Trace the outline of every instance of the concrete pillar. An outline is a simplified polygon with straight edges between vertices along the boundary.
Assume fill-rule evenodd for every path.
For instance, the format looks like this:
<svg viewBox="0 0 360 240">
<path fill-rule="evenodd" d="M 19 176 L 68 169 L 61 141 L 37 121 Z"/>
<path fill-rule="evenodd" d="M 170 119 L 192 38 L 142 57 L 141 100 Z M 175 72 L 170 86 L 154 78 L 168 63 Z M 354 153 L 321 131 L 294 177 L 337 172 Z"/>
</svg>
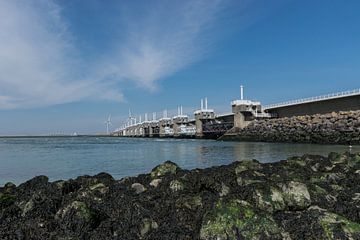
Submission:
<svg viewBox="0 0 360 240">
<path fill-rule="evenodd" d="M 171 127 L 171 123 L 172 123 L 170 118 L 164 118 L 159 120 L 159 129 L 160 127 L 159 131 L 160 137 L 165 137 L 167 136 L 166 131 L 165 132 L 166 127 Z"/>
<path fill-rule="evenodd" d="M 235 114 L 234 112 L 234 127 L 239 128 L 241 129 L 246 127 L 248 124 L 245 119 L 245 115 L 244 114 L 240 112 L 236 112 Z"/>
<path fill-rule="evenodd" d="M 186 126 L 188 123 L 188 117 L 183 115 L 179 116 L 178 116 L 173 119 L 173 124 L 174 136 L 180 136 L 181 134 L 180 130 L 181 130 L 180 126 L 185 124 Z"/>
<path fill-rule="evenodd" d="M 153 137 L 153 124 L 150 124 L 148 128 L 149 137 Z"/>
<path fill-rule="evenodd" d="M 195 114 L 195 120 L 196 132 L 196 136 L 199 137 L 203 137 L 203 125 L 202 120 L 200 112 L 199 114 Z"/>
<path fill-rule="evenodd" d="M 204 136 L 203 129 L 203 124 L 207 122 L 207 121 L 214 120 L 215 118 L 215 114 L 213 110 L 212 110 L 206 109 L 208 110 L 201 110 L 195 111 L 195 120 L 196 132 L 196 136 L 201 138 L 202 137 Z"/>
<path fill-rule="evenodd" d="M 242 103 L 241 101 L 237 103 L 232 105 L 232 111 L 234 114 L 234 127 L 242 129 L 243 128 L 247 127 L 254 119 L 251 110 L 249 106 L 252 103 L 250 102 L 246 102 Z"/>
</svg>

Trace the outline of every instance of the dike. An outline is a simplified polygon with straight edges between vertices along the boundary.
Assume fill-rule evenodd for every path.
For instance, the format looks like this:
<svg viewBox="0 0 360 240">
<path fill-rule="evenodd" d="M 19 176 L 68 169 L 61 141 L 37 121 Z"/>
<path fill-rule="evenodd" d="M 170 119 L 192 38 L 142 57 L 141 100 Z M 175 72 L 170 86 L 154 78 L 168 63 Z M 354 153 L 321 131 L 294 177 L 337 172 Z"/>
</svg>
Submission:
<svg viewBox="0 0 360 240">
<path fill-rule="evenodd" d="M 219 140 L 246 141 L 279 142 L 302 143 L 336 144 L 351 144 L 356 145 L 360 144 L 360 111 L 348 111 L 346 112 L 335 112 L 327 114 L 321 114 L 280 118 L 254 121 L 245 128 L 242 129 L 234 128 L 221 137 Z"/>
<path fill-rule="evenodd" d="M 193 239 L 209 240 L 250 239 L 360 239 L 360 154 L 332 153 L 327 157 L 307 155 L 300 157 L 293 157 L 279 162 L 262 164 L 255 160 L 239 162 L 206 169 L 184 170 L 171 162 L 166 162 L 153 169 L 150 173 L 115 181 L 109 174 L 101 173 L 95 176 L 82 176 L 72 180 L 49 182 L 47 176 L 38 176 L 18 186 L 9 183 L 0 188 L 0 240 L 12 239 L 92 239 L 96 240 L 115 239 L 123 240 L 142 239 L 172 240 Z"/>
</svg>

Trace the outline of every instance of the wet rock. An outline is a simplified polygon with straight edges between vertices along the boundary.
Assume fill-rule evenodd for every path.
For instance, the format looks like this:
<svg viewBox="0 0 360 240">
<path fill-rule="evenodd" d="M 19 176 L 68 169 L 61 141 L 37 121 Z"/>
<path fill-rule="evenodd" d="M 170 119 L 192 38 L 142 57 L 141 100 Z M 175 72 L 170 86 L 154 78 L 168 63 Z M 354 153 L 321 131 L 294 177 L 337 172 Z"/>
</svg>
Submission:
<svg viewBox="0 0 360 240">
<path fill-rule="evenodd" d="M 138 183 L 135 183 L 131 185 L 131 188 L 134 189 L 137 194 L 139 194 L 145 191 L 146 191 L 146 189 L 142 184 Z"/>
<path fill-rule="evenodd" d="M 303 116 L 298 116 L 281 118 L 258 120 L 253 121 L 246 128 L 233 128 L 220 138 L 222 140 L 258 141 L 273 142 L 293 142 L 331 144 L 360 144 L 360 127 L 360 111 L 348 111 L 344 112 L 341 112 L 325 114 L 319 114 Z"/>
<path fill-rule="evenodd" d="M 282 230 L 272 218 L 270 215 L 262 214 L 258 214 L 250 204 L 244 201 L 234 199 L 226 202 L 222 201 L 217 202 L 214 208 L 206 214 L 200 231 L 200 239 L 206 240 L 219 239 L 217 240 L 237 239 L 282 239 L 281 234 Z"/>
<path fill-rule="evenodd" d="M 229 194 L 230 190 L 230 188 L 223 183 L 221 185 L 221 192 L 219 193 L 220 197 L 223 197 Z"/>
<path fill-rule="evenodd" d="M 102 173 L 95 176 L 82 176 L 71 180 L 51 182 L 44 176 L 37 177 L 18 186 L 8 185 L 0 188 L 0 239 L 33 239 L 37 240 L 54 239 L 155 239 L 159 240 L 180 239 L 309 239 L 360 239 L 360 199 L 359 154 L 338 154 L 334 153 L 326 157 L 307 155 L 273 163 L 262 164 L 256 161 L 237 162 L 224 166 L 186 171 L 169 162 L 156 167 L 152 173 L 116 180 L 106 173 Z"/>
<path fill-rule="evenodd" d="M 75 201 L 73 202 L 64 208 L 60 210 L 56 213 L 55 218 L 61 219 L 65 219 L 72 211 L 74 211 L 76 216 L 81 219 L 84 219 L 85 221 L 89 221 L 92 219 L 93 215 L 93 213 L 89 207 L 83 202 L 77 201 Z"/>
<path fill-rule="evenodd" d="M 242 172 L 249 170 L 258 170 L 262 168 L 261 164 L 257 161 L 256 160 L 252 160 L 250 161 L 243 161 L 239 162 L 236 168 L 235 167 L 235 172 L 236 174 L 240 174 Z"/>
<path fill-rule="evenodd" d="M 179 167 L 174 163 L 170 161 L 166 161 L 166 162 L 154 168 L 151 172 L 151 177 L 153 178 L 157 178 L 162 177 L 168 174 L 175 174 L 179 169 Z"/>
<path fill-rule="evenodd" d="M 151 231 L 154 230 L 158 229 L 158 225 L 157 222 L 156 222 L 151 219 L 146 218 L 142 220 L 142 223 L 140 231 L 140 236 L 143 237 Z"/>
<path fill-rule="evenodd" d="M 98 183 L 98 184 L 93 185 L 89 187 L 91 191 L 98 191 L 103 194 L 107 193 L 109 189 L 102 183 Z"/>
<path fill-rule="evenodd" d="M 156 187 L 160 186 L 159 185 L 162 181 L 162 179 L 153 179 L 150 183 L 149 185 L 156 188 Z"/>
<path fill-rule="evenodd" d="M 298 182 L 294 182 L 292 181 L 290 182 L 282 185 L 283 197 L 286 204 L 290 209 L 302 210 L 310 206 L 311 202 L 310 195 L 306 185 L 302 183 Z"/>
<path fill-rule="evenodd" d="M 184 184 L 178 180 L 174 180 L 170 182 L 170 189 L 174 192 L 180 191 L 184 189 Z"/>
<path fill-rule="evenodd" d="M 15 203 L 16 197 L 13 195 L 5 193 L 0 193 L 0 209 L 3 208 L 7 207 Z"/>
<path fill-rule="evenodd" d="M 189 197 L 179 198 L 176 204 L 179 208 L 184 207 L 189 208 L 187 209 L 195 210 L 202 206 L 203 206 L 202 201 L 202 200 L 201 196 L 192 196 L 194 197 Z"/>
</svg>

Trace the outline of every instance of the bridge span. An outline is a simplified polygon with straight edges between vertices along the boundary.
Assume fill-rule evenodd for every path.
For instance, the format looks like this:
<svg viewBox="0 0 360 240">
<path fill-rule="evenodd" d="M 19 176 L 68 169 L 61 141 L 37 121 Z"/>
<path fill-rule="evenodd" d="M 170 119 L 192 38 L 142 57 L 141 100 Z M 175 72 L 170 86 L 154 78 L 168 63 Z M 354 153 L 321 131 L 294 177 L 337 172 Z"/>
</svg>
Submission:
<svg viewBox="0 0 360 240">
<path fill-rule="evenodd" d="M 360 89 L 356 89 L 354 90 L 341 92 L 307 98 L 290 101 L 264 106 L 264 111 L 273 115 L 277 117 L 287 117 L 304 115 L 323 114 L 332 112 L 347 111 L 356 110 L 360 110 Z"/>
<path fill-rule="evenodd" d="M 256 120 L 270 118 L 278 118 L 305 115 L 321 114 L 326 113 L 342 111 L 360 110 L 360 89 L 330 94 L 264 106 L 258 101 L 244 100 L 243 88 L 241 85 L 240 95 L 240 99 L 231 102 L 231 112 L 223 114 L 216 114 L 213 109 L 208 108 L 207 98 L 201 100 L 200 108 L 194 111 L 193 119 L 183 113 L 182 106 L 178 107 L 178 114 L 172 117 L 169 117 L 166 109 L 161 118 L 157 118 L 155 112 L 151 121 L 146 113 L 143 121 L 140 115 L 139 119 L 132 117 L 129 111 L 129 119 L 123 126 L 112 133 L 113 135 L 131 137 L 166 137 L 189 138 L 210 138 L 217 139 L 228 131 L 234 128 L 245 128 L 247 125 Z"/>
</svg>

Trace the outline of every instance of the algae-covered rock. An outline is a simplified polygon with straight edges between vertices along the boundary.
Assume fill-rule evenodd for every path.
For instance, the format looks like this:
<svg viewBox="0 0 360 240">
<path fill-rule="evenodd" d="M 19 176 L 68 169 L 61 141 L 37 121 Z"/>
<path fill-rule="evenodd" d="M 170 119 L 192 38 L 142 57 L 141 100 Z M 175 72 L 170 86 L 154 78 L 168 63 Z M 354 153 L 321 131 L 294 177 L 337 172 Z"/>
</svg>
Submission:
<svg viewBox="0 0 360 240">
<path fill-rule="evenodd" d="M 104 173 L 93 176 L 84 176 L 71 180 L 51 182 L 43 175 L 18 186 L 8 185 L 0 188 L 0 239 L 32 239 L 36 240 L 59 239 L 154 239 L 159 240 L 180 239 L 227 240 L 249 239 L 264 240 L 281 239 L 285 240 L 296 239 L 359 239 L 360 207 L 360 171 L 359 154 L 332 154 L 329 158 L 320 156 L 307 155 L 273 163 L 260 163 L 256 161 L 236 162 L 223 166 L 185 171 L 180 169 L 173 163 L 167 162 L 155 168 L 152 173 L 116 180 Z"/>
<path fill-rule="evenodd" d="M 239 239 L 282 239 L 281 234 L 281 229 L 273 219 L 271 215 L 267 215 L 263 213 L 259 213 L 248 203 L 244 201 L 233 199 L 235 200 L 223 201 L 221 200 L 217 202 L 213 209 L 206 214 L 203 220 L 203 223 L 200 232 L 200 239 L 205 240 L 216 240 Z"/>
<path fill-rule="evenodd" d="M 184 185 L 181 181 L 177 180 L 174 180 L 170 182 L 170 189 L 174 192 L 180 191 L 184 189 L 185 186 Z"/>
<path fill-rule="evenodd" d="M 287 159 L 287 161 L 289 164 L 298 165 L 301 167 L 304 167 L 306 165 L 306 161 L 301 157 L 295 156 L 293 157 L 291 157 Z"/>
<path fill-rule="evenodd" d="M 93 210 L 86 205 L 86 203 L 79 201 L 75 201 L 73 202 L 64 208 L 60 210 L 56 213 L 55 218 L 60 219 L 65 219 L 72 216 L 72 212 L 74 212 L 76 217 L 85 221 L 88 222 L 93 219 L 94 215 L 95 214 Z"/>
<path fill-rule="evenodd" d="M 143 237 L 150 232 L 150 231 L 155 230 L 159 227 L 158 226 L 157 222 L 151 219 L 147 218 L 146 218 L 142 220 L 142 223 L 140 229 L 140 234 L 141 238 Z"/>
<path fill-rule="evenodd" d="M 223 183 L 221 185 L 221 192 L 219 193 L 220 197 L 223 197 L 229 194 L 230 190 L 230 188 Z"/>
<path fill-rule="evenodd" d="M 278 188 L 273 186 L 264 191 L 265 190 L 255 190 L 253 196 L 254 201 L 257 208 L 262 210 L 265 211 L 272 212 L 277 211 L 284 210 L 286 206 L 282 191 Z"/>
<path fill-rule="evenodd" d="M 335 164 L 342 163 L 346 162 L 348 158 L 346 154 L 336 153 L 337 152 L 332 152 L 328 155 L 328 159 Z"/>
<path fill-rule="evenodd" d="M 179 169 L 179 167 L 174 163 L 170 161 L 166 161 L 165 163 L 161 164 L 154 168 L 151 172 L 151 177 L 154 178 L 162 177 L 168 174 L 175 174 Z"/>
<path fill-rule="evenodd" d="M 306 185 L 302 183 L 292 181 L 282 185 L 283 197 L 284 200 L 286 204 L 290 209 L 294 209 L 301 210 L 306 208 L 310 206 L 311 202 L 311 200 L 309 192 Z"/>
<path fill-rule="evenodd" d="M 337 214 L 327 211 L 323 209 L 316 209 L 320 212 L 319 223 L 324 232 L 324 235 L 329 239 L 360 239 L 360 223 L 357 223 L 349 220 Z"/>
<path fill-rule="evenodd" d="M 251 179 L 244 177 L 237 177 L 237 179 L 236 179 L 239 186 L 246 186 L 256 183 L 260 183 L 263 181 L 255 179 Z"/>
<path fill-rule="evenodd" d="M 137 194 L 139 194 L 145 191 L 146 191 L 146 189 L 142 184 L 138 183 L 133 183 L 131 186 L 132 190 L 133 188 Z"/>
<path fill-rule="evenodd" d="M 15 204 L 16 197 L 13 195 L 4 193 L 0 193 L 0 209 L 6 207 L 7 207 L 13 204 L 14 202 Z"/>
<path fill-rule="evenodd" d="M 97 191 L 103 194 L 107 193 L 109 189 L 107 189 L 109 188 L 104 185 L 106 184 L 101 183 L 97 183 L 99 184 L 92 185 L 89 187 L 91 191 Z"/>
<path fill-rule="evenodd" d="M 261 164 L 258 161 L 254 160 L 249 160 L 247 161 L 239 161 L 235 169 L 235 173 L 237 174 L 241 174 L 239 173 L 249 170 L 258 170 L 262 168 Z"/>
<path fill-rule="evenodd" d="M 156 188 L 157 187 L 159 186 L 162 181 L 162 179 L 153 179 L 150 183 L 149 185 Z"/>
</svg>

